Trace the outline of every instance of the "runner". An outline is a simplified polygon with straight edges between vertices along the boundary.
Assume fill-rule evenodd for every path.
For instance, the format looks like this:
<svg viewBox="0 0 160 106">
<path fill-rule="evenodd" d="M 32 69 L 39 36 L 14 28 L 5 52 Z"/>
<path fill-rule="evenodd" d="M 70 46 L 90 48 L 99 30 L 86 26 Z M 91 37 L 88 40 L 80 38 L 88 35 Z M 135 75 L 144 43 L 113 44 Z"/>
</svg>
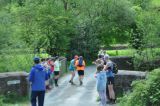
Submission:
<svg viewBox="0 0 160 106">
<path fill-rule="evenodd" d="M 54 76 L 55 82 L 55 86 L 58 87 L 58 80 L 60 76 L 60 70 L 61 64 L 59 60 L 59 57 L 56 57 L 54 65 Z"/>
<path fill-rule="evenodd" d="M 75 76 L 75 71 L 76 69 L 75 64 L 78 59 L 78 56 L 76 55 L 75 54 L 74 59 L 71 60 L 70 63 L 69 69 L 71 73 L 71 78 L 69 82 L 70 83 L 73 85 L 75 85 L 73 81 L 73 80 Z"/>
<path fill-rule="evenodd" d="M 84 61 L 82 56 L 80 56 L 78 60 L 77 60 L 75 65 L 76 67 L 76 69 L 78 72 L 79 77 L 80 85 L 83 85 L 84 72 L 85 66 L 85 61 Z"/>
<path fill-rule="evenodd" d="M 45 87 L 45 81 L 48 80 L 48 76 L 44 68 L 40 63 L 40 59 L 37 57 L 35 57 L 34 60 L 35 65 L 33 66 L 30 72 L 29 76 L 29 80 L 31 84 L 31 102 L 32 106 L 36 106 L 37 102 L 37 98 L 38 100 L 38 106 L 43 106 L 44 102 L 45 92 L 46 88 Z"/>
</svg>

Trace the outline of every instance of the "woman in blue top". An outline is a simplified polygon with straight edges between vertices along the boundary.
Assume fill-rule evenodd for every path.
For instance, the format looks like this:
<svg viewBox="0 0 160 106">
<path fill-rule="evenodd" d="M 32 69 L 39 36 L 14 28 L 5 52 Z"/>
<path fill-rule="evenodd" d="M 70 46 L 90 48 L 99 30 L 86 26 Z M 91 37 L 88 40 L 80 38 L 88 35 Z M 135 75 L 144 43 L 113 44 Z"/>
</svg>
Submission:
<svg viewBox="0 0 160 106">
<path fill-rule="evenodd" d="M 111 103 L 115 103 L 115 93 L 113 88 L 114 82 L 114 78 L 113 67 L 113 63 L 111 62 L 107 62 L 106 66 L 105 67 L 107 77 L 107 81 L 109 82 L 107 82 L 109 93 L 109 98 Z"/>
<path fill-rule="evenodd" d="M 76 71 L 75 63 L 78 59 L 78 56 L 76 55 L 75 54 L 74 59 L 71 60 L 70 63 L 69 69 L 71 73 L 71 78 L 69 82 L 70 83 L 73 85 L 74 85 L 73 80 L 75 76 L 75 69 Z"/>
</svg>

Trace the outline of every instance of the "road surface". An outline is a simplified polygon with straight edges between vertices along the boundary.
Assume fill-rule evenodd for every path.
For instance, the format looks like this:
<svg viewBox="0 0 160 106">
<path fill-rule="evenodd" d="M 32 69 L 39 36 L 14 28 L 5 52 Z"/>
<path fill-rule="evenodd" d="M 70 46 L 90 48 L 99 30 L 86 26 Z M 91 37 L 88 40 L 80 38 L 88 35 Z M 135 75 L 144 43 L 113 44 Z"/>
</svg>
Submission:
<svg viewBox="0 0 160 106">
<path fill-rule="evenodd" d="M 79 86 L 78 76 L 76 72 L 76 76 L 74 80 L 74 81 L 76 84 L 77 85 L 72 85 L 69 83 L 70 77 L 70 75 L 67 75 L 61 78 L 59 82 L 59 87 L 55 88 L 51 91 L 46 94 L 44 106 L 99 106 L 99 102 L 96 102 L 98 95 L 96 91 L 96 79 L 94 78 L 94 74 L 96 70 L 96 67 L 94 66 L 90 66 L 85 69 L 85 75 L 84 79 L 83 86 Z M 109 106 L 108 104 L 107 106 Z"/>
</svg>

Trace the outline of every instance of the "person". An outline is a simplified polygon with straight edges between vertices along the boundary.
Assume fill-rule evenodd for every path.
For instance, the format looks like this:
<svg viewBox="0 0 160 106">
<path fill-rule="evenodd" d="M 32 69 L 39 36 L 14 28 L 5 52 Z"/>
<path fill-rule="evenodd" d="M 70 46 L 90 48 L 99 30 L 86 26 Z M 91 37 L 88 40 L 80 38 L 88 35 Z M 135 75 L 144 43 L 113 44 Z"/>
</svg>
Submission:
<svg viewBox="0 0 160 106">
<path fill-rule="evenodd" d="M 54 76 L 54 62 L 55 62 L 54 58 L 52 58 L 48 59 L 48 63 L 47 61 L 49 68 L 49 69 L 51 73 L 49 82 L 51 87 L 52 88 L 53 88 Z"/>
<path fill-rule="evenodd" d="M 95 64 L 97 66 L 101 64 L 102 65 L 104 65 L 103 56 L 102 55 L 98 55 L 98 59 L 95 61 L 91 63 Z"/>
<path fill-rule="evenodd" d="M 113 70 L 112 66 L 113 68 L 113 63 L 111 62 L 107 62 L 106 66 L 105 66 L 104 70 L 108 71 L 106 73 L 108 82 L 107 80 L 108 93 L 109 95 L 108 94 L 109 98 L 109 99 L 111 103 L 115 103 L 115 94 L 113 84 L 114 86 L 114 75 Z"/>
<path fill-rule="evenodd" d="M 55 86 L 58 87 L 58 80 L 60 76 L 60 70 L 61 64 L 59 60 L 59 57 L 56 57 L 54 64 L 54 74 L 55 78 L 54 76 L 55 82 Z"/>
<path fill-rule="evenodd" d="M 75 71 L 76 69 L 75 64 L 78 59 L 78 55 L 76 55 L 75 54 L 74 59 L 71 60 L 70 63 L 69 69 L 71 73 L 71 78 L 69 82 L 70 83 L 73 85 L 75 85 L 73 81 L 73 80 L 75 76 Z"/>
<path fill-rule="evenodd" d="M 51 89 L 50 86 L 49 82 L 50 78 L 51 72 L 47 63 L 46 59 L 45 58 L 41 58 L 41 64 L 44 68 L 44 69 L 48 75 L 48 80 L 45 81 L 46 89 L 46 91 L 49 91 Z"/>
<path fill-rule="evenodd" d="M 75 64 L 76 68 L 76 69 L 78 72 L 79 77 L 80 85 L 83 85 L 84 72 L 85 66 L 85 61 L 84 61 L 82 56 L 80 56 L 78 60 L 77 60 Z"/>
<path fill-rule="evenodd" d="M 32 106 L 36 106 L 37 100 L 38 98 L 38 106 L 43 106 L 44 102 L 45 92 L 46 88 L 45 87 L 45 81 L 48 80 L 48 75 L 45 70 L 44 68 L 40 63 L 40 59 L 39 57 L 35 57 L 34 60 L 35 65 L 32 67 L 29 75 L 29 80 L 31 84 L 31 102 Z"/>
<path fill-rule="evenodd" d="M 99 55 L 104 55 L 102 56 L 106 55 L 106 51 L 102 49 L 101 49 L 98 54 Z"/>
<path fill-rule="evenodd" d="M 102 69 L 105 67 L 101 64 L 100 63 L 97 67 L 96 77 L 97 79 L 97 89 L 101 102 L 101 106 L 106 106 L 107 99 L 106 96 L 106 85 L 107 81 L 106 72 Z"/>
</svg>

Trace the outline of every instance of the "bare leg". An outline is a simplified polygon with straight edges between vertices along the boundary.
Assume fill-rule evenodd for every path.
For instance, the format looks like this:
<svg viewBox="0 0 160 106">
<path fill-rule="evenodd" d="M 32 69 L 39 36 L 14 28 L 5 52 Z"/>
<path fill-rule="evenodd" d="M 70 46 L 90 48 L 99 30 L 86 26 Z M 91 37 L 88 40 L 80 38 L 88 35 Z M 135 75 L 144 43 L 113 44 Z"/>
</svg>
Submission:
<svg viewBox="0 0 160 106">
<path fill-rule="evenodd" d="M 75 71 L 72 72 L 71 80 L 73 83 L 73 80 L 75 76 Z"/>
</svg>

